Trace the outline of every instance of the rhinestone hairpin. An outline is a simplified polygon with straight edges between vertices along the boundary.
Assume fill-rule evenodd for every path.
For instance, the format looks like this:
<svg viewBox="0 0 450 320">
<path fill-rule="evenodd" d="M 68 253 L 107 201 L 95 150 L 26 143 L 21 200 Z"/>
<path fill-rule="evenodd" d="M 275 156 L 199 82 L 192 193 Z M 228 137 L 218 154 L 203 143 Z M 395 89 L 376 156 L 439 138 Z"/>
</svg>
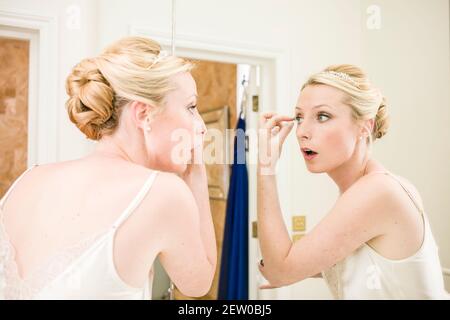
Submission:
<svg viewBox="0 0 450 320">
<path fill-rule="evenodd" d="M 161 50 L 157 56 L 153 61 L 147 68 L 148 69 L 152 68 L 154 65 L 160 61 L 168 56 L 169 56 L 168 52 L 164 50 Z"/>
<path fill-rule="evenodd" d="M 339 78 L 342 80 L 349 82 L 355 86 L 358 86 L 357 82 L 352 79 L 348 74 L 342 72 L 330 71 L 325 71 L 322 73 L 326 74 Z"/>
</svg>

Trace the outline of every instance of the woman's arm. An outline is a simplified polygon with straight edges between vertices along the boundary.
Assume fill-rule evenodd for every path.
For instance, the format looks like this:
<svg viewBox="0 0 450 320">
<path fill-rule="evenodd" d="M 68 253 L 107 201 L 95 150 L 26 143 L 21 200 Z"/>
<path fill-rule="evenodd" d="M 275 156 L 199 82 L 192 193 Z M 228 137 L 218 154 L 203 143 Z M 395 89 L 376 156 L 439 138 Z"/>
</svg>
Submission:
<svg viewBox="0 0 450 320">
<path fill-rule="evenodd" d="M 266 273 L 275 274 L 277 270 L 282 264 L 285 258 L 287 257 L 292 246 L 292 242 L 285 224 L 283 218 L 279 202 L 278 193 L 276 183 L 276 178 L 275 174 L 264 174 L 263 168 L 258 165 L 257 186 L 257 217 L 259 241 L 264 263 L 264 267 Z"/>
<path fill-rule="evenodd" d="M 192 151 L 192 164 L 188 165 L 186 171 L 178 177 L 174 175 L 171 176 L 172 183 L 168 185 L 168 211 L 165 215 L 167 231 L 170 236 L 167 240 L 165 248 L 161 251 L 160 258 L 162 264 L 175 284 L 186 296 L 203 296 L 209 291 L 216 270 L 217 258 L 216 241 L 213 222 L 210 208 L 206 169 L 202 161 L 196 161 L 197 157 L 201 158 L 203 149 L 201 145 Z"/>
<path fill-rule="evenodd" d="M 262 116 L 259 129 L 259 154 L 257 172 L 257 221 L 259 233 L 259 242 L 264 262 L 264 267 L 260 266 L 261 271 L 265 270 L 264 274 L 274 274 L 287 256 L 291 248 L 292 244 L 288 231 L 284 222 L 280 206 L 277 188 L 275 171 L 282 144 L 289 133 L 293 126 L 292 117 L 276 116 L 270 113 Z"/>
<path fill-rule="evenodd" d="M 159 259 L 170 278 L 181 292 L 185 295 L 199 297 L 208 293 L 213 280 L 216 268 L 216 247 L 213 224 L 210 213 L 205 211 L 210 207 L 204 204 L 205 195 L 200 194 L 204 180 L 201 173 L 190 181 L 193 185 L 194 193 L 188 186 L 180 177 L 170 173 L 159 173 L 159 197 L 158 201 L 163 209 L 158 212 L 158 229 L 160 248 Z M 195 192 L 199 201 L 194 197 Z"/>
<path fill-rule="evenodd" d="M 182 177 L 191 191 L 197 204 L 199 215 L 202 240 L 205 247 L 209 262 L 215 268 L 217 260 L 216 240 L 210 206 L 206 169 L 204 164 L 192 164 Z"/>
</svg>

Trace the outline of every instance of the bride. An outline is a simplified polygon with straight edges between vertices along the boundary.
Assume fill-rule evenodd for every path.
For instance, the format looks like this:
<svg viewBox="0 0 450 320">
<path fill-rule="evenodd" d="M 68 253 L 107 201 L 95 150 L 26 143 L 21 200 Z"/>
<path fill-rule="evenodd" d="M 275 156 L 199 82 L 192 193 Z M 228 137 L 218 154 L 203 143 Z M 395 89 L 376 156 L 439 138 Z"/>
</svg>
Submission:
<svg viewBox="0 0 450 320">
<path fill-rule="evenodd" d="M 389 121 L 385 100 L 378 90 L 373 87 L 361 69 L 351 65 L 336 65 L 311 76 L 301 90 L 295 110 L 295 117 L 272 114 L 265 114 L 261 117 L 259 141 L 260 150 L 270 149 L 270 154 L 261 154 L 258 169 L 258 229 L 260 245 L 263 258 L 260 263 L 260 270 L 269 283 L 261 288 L 286 286 L 310 277 L 323 276 L 335 297 L 341 299 L 441 299 L 446 297 L 437 246 L 419 193 L 411 183 L 389 171 L 378 161 L 371 156 L 370 151 L 373 141 L 386 135 Z M 294 126 L 294 120 L 297 125 L 295 130 L 299 145 L 299 151 L 303 157 L 308 170 L 312 173 L 326 173 L 338 186 L 340 194 L 335 204 L 321 222 L 297 242 L 292 243 L 282 217 L 276 186 L 275 166 L 284 141 Z M 300 193 L 297 197 L 302 202 Z"/>
<path fill-rule="evenodd" d="M 209 202 L 205 166 L 186 158 L 182 161 L 171 154 L 176 144 L 171 138 L 173 131 L 183 129 L 193 141 L 202 141 L 206 128 L 196 108 L 197 94 L 196 84 L 190 73 L 192 66 L 185 60 L 172 56 L 164 56 L 158 43 L 143 37 L 128 37 L 114 43 L 97 57 L 85 59 L 75 66 L 65 82 L 69 98 L 66 105 L 70 119 L 87 138 L 98 141 L 95 151 L 86 157 L 71 161 L 33 166 L 14 183 L 0 203 L 0 293 L 7 299 L 151 299 L 151 284 L 154 260 L 158 257 L 171 279 L 183 294 L 190 296 L 203 296 L 209 291 L 216 267 L 216 244 Z M 195 156 L 202 147 L 192 143 L 186 146 L 185 154 Z"/>
</svg>

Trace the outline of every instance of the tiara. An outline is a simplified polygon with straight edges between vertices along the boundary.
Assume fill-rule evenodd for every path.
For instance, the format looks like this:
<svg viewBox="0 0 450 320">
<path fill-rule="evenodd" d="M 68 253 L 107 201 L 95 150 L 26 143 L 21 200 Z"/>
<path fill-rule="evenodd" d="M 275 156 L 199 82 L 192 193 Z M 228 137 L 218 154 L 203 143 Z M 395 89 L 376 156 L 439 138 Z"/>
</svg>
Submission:
<svg viewBox="0 0 450 320">
<path fill-rule="evenodd" d="M 342 72 L 330 71 L 325 71 L 321 73 L 325 74 L 330 75 L 336 78 L 336 77 L 342 80 L 349 82 L 355 86 L 358 87 L 358 85 L 356 81 L 351 78 L 348 74 Z"/>
<path fill-rule="evenodd" d="M 168 52 L 164 50 L 161 50 L 153 61 L 147 68 L 147 69 L 151 69 L 154 65 L 163 59 L 169 56 Z"/>
</svg>

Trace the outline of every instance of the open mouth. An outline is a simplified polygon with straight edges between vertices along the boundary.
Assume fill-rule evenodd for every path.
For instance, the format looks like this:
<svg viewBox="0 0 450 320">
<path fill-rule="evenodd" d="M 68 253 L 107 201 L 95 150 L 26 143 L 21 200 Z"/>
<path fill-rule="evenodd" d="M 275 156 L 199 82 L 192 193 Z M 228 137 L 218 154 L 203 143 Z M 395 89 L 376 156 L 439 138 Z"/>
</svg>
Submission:
<svg viewBox="0 0 450 320">
<path fill-rule="evenodd" d="M 314 156 L 318 154 L 318 153 L 308 148 L 303 148 L 301 149 L 304 155 L 309 158 Z"/>
</svg>

